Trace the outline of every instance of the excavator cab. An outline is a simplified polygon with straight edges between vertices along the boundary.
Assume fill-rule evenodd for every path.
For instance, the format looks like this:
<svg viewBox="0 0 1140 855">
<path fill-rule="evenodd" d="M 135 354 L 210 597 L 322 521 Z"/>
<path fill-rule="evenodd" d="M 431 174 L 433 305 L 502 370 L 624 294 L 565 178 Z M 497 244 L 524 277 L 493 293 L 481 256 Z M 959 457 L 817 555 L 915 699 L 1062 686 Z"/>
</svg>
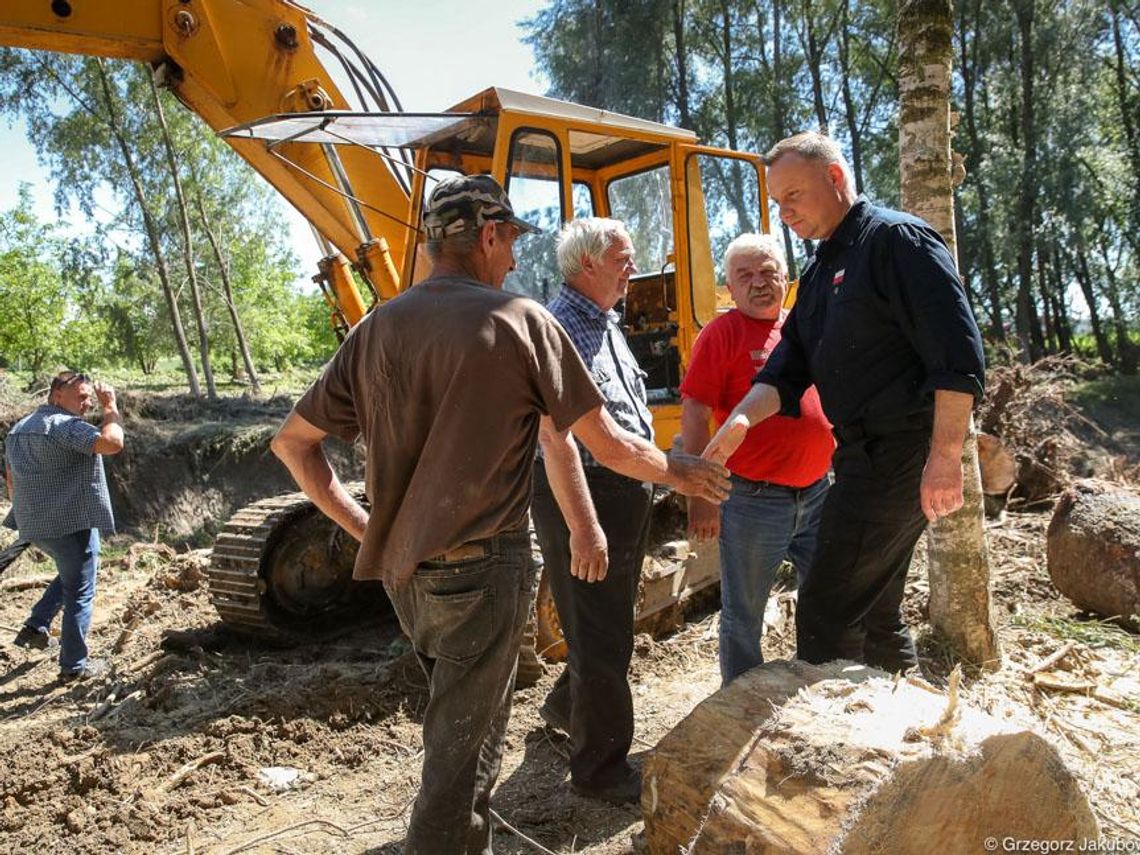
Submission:
<svg viewBox="0 0 1140 855">
<path fill-rule="evenodd" d="M 144 61 L 181 102 L 214 129 L 228 129 L 226 141 L 310 221 L 327 255 L 317 276 L 337 327 L 345 332 L 377 305 L 430 274 L 418 225 L 424 194 L 445 174 L 490 172 L 506 187 L 519 214 L 545 229 L 516 243 L 518 269 L 505 286 L 545 302 L 561 287 L 553 251 L 558 227 L 574 217 L 600 215 L 623 219 L 633 238 L 639 270 L 623 307 L 626 332 L 647 378 L 658 442 L 667 448 L 680 427 L 678 387 L 699 329 L 729 304 L 721 262 L 728 242 L 741 231 L 769 229 L 764 174 L 758 157 L 700 145 L 691 131 L 500 88 L 486 89 L 443 113 L 405 113 L 383 74 L 343 32 L 291 0 L 4 0 L 0 5 L 0 45 Z M 300 494 L 262 500 L 235 513 L 216 541 L 209 575 L 212 600 L 226 624 L 242 631 L 269 636 L 303 636 L 335 627 L 362 598 L 351 582 L 352 543 Z M 683 597 L 698 582 L 683 575 L 662 578 L 639 606 L 639 621 Z M 344 91 L 329 68 L 345 69 Z"/>
<path fill-rule="evenodd" d="M 619 114 L 500 88 L 490 88 L 439 114 L 378 114 L 312 113 L 273 117 L 230 130 L 229 136 L 253 136 L 273 145 L 307 143 L 408 151 L 415 158 L 402 244 L 400 290 L 410 287 L 431 273 L 418 227 L 424 198 L 439 180 L 455 174 L 491 173 L 506 187 L 517 214 L 544 231 L 521 236 L 516 244 L 517 267 L 503 287 L 545 303 L 562 287 L 555 256 L 556 236 L 562 223 L 582 216 L 606 216 L 622 220 L 631 234 L 639 273 L 631 279 L 629 295 L 621 306 L 627 338 L 644 371 L 660 446 L 668 448 L 680 425 L 679 387 L 694 340 L 703 325 L 732 303 L 725 288 L 722 258 L 727 243 L 741 232 L 769 229 L 763 166 L 757 156 L 698 145 L 693 132 Z"/>
</svg>

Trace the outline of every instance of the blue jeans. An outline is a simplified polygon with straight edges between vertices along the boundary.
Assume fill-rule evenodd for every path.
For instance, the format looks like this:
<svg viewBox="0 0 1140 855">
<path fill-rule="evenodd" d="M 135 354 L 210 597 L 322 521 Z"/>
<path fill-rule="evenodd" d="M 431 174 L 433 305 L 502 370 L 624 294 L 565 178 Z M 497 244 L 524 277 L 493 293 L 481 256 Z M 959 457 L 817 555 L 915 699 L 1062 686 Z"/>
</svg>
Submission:
<svg viewBox="0 0 1140 855">
<path fill-rule="evenodd" d="M 487 541 L 489 552 L 485 557 L 454 562 L 426 561 L 419 564 L 406 586 L 386 589 L 429 683 L 429 699 L 423 718 L 424 755 L 421 782 L 405 841 L 404 855 L 490 855 L 492 839 L 490 796 L 500 770 L 520 644 L 529 609 L 535 571 L 528 530 L 498 534 Z"/>
<path fill-rule="evenodd" d="M 721 508 L 720 553 L 721 573 L 720 665 L 723 685 L 763 662 L 760 644 L 765 606 L 779 566 L 787 558 L 795 568 L 801 582 L 813 559 L 821 510 L 830 485 L 828 476 L 801 489 L 754 481 L 733 475 L 731 493 Z"/>
<path fill-rule="evenodd" d="M 35 539 L 32 543 L 55 560 L 58 574 L 32 609 L 26 625 L 46 633 L 56 615 L 62 610 L 59 660 L 61 673 L 72 673 L 82 670 L 89 656 L 85 638 L 90 625 L 96 588 L 96 579 L 99 561 L 100 543 L 99 529 L 93 528 L 78 531 L 61 537 Z"/>
</svg>

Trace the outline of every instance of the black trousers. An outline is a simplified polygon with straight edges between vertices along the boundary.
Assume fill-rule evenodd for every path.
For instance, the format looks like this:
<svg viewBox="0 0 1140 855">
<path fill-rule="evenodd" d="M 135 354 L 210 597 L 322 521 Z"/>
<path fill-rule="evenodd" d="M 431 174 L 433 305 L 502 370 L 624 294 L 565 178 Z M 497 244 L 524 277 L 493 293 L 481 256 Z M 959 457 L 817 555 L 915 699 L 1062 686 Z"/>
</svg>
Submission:
<svg viewBox="0 0 1140 855">
<path fill-rule="evenodd" d="M 823 506 L 817 548 L 812 565 L 800 588 L 797 612 L 797 657 L 816 664 L 843 657 L 894 672 L 911 668 L 918 663 L 913 640 L 900 612 L 906 577 L 916 544 L 926 525 L 919 498 L 920 482 L 930 444 L 930 432 L 928 428 L 881 435 L 845 435 L 840 431 L 834 461 L 835 481 Z"/>
<path fill-rule="evenodd" d="M 627 757 L 633 738 L 633 703 L 627 675 L 633 649 L 634 606 L 648 535 L 653 487 L 598 467 L 586 468 L 587 482 L 600 524 L 608 541 L 609 569 L 603 581 L 589 584 L 570 575 L 569 532 L 552 492 L 541 460 L 536 466 L 532 516 L 542 552 L 546 574 L 568 645 L 567 664 L 546 702 L 570 713 L 572 751 L 570 761 L 571 780 L 582 786 L 603 786 L 619 782 L 628 775 Z"/>
</svg>

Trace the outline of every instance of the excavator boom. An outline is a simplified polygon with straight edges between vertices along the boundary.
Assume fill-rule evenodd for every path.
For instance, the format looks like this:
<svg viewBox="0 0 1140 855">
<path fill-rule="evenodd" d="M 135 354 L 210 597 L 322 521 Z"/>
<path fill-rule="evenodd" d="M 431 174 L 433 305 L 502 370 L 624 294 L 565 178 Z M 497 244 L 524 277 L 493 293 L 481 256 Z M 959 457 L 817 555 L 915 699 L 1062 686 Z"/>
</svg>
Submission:
<svg viewBox="0 0 1140 855">
<path fill-rule="evenodd" d="M 284 0 L 67 0 L 5 0 L 0 6 L 0 45 L 141 61 L 152 66 L 175 95 L 216 132 L 272 114 L 351 108 L 315 51 L 316 41 L 330 48 L 351 72 L 357 90 L 373 96 L 372 108 L 387 109 L 392 97 L 373 68 L 361 68 L 350 43 L 341 51 L 335 42 L 339 33 L 303 7 Z M 305 216 L 322 237 L 355 263 L 380 298 L 394 295 L 399 287 L 392 258 L 403 258 L 405 245 L 414 232 L 403 219 L 409 205 L 407 182 L 401 164 L 369 148 L 283 145 L 270 148 L 256 141 L 227 138 L 228 143 Z M 367 308 L 349 277 L 332 277 L 336 303 L 350 327 L 362 317 Z"/>
</svg>

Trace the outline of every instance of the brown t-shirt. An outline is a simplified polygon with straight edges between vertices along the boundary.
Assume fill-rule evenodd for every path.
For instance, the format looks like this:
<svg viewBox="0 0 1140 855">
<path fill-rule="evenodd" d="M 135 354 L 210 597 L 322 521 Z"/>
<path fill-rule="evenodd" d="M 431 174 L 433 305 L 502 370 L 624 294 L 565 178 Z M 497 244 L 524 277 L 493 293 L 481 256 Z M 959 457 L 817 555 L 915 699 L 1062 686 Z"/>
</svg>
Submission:
<svg viewBox="0 0 1140 855">
<path fill-rule="evenodd" d="M 549 415 L 561 431 L 603 401 L 571 341 L 556 320 L 537 302 L 459 277 L 442 277 L 425 281 L 370 313 L 348 336 L 320 378 L 295 405 L 296 412 L 315 426 L 349 441 L 360 433 L 367 445 L 366 490 L 372 508 L 356 563 L 354 577 L 399 584 L 409 577 L 417 563 L 466 542 L 525 526 L 540 415 Z"/>
</svg>

